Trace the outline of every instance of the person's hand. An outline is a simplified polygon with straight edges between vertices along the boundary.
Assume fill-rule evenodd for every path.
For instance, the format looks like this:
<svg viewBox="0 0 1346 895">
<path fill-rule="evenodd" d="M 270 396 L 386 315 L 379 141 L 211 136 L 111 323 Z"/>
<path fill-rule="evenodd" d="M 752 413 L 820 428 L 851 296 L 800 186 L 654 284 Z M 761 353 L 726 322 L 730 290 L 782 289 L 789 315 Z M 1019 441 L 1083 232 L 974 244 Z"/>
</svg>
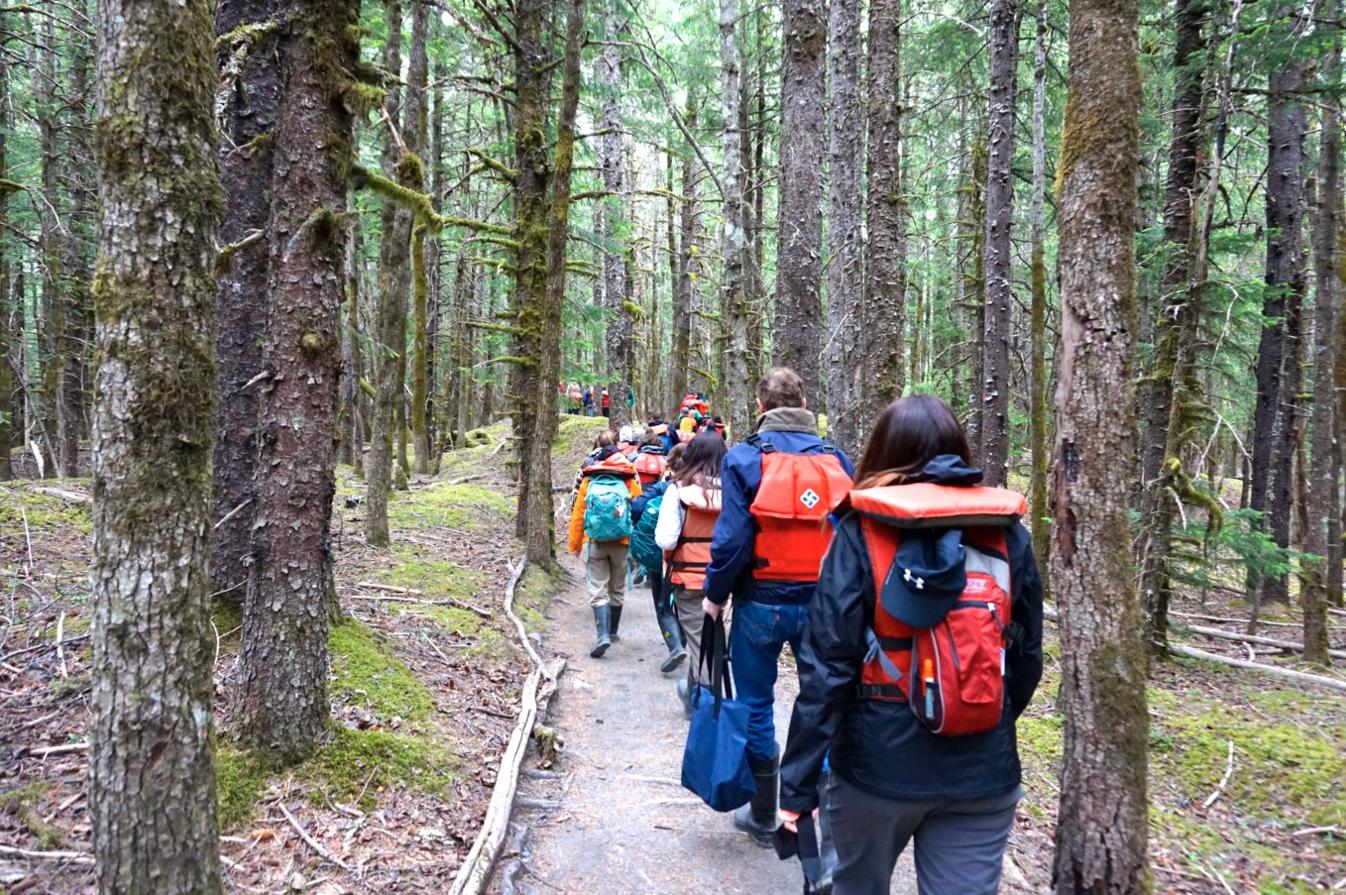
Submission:
<svg viewBox="0 0 1346 895">
<path fill-rule="evenodd" d="M 797 812 L 792 811 L 784 808 L 779 808 L 778 815 L 779 825 L 793 833 L 797 833 L 797 821 L 801 815 Z"/>
<path fill-rule="evenodd" d="M 712 602 L 709 598 L 703 598 L 702 606 L 704 613 L 715 619 L 719 619 L 723 612 L 723 605 Z"/>
</svg>

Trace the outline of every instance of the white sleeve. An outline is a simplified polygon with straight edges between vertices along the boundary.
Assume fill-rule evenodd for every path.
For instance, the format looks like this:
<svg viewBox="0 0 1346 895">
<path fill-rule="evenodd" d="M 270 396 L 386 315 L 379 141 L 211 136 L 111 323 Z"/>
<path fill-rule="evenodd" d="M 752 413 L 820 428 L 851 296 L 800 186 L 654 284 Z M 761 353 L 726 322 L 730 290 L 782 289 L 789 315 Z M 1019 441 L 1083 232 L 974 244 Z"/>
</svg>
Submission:
<svg viewBox="0 0 1346 895">
<path fill-rule="evenodd" d="M 685 509 L 678 498 L 677 485 L 670 484 L 663 496 L 660 505 L 660 511 L 655 532 L 655 539 L 657 546 L 664 550 L 671 550 L 677 547 L 684 523 Z"/>
</svg>

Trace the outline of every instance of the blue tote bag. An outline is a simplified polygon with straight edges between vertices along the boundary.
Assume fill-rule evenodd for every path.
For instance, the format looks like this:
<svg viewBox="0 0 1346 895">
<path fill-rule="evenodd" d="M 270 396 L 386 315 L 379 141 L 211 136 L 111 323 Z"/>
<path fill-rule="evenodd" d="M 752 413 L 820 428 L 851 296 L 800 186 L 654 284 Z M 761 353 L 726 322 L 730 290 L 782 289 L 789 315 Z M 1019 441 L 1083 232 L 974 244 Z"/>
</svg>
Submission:
<svg viewBox="0 0 1346 895">
<path fill-rule="evenodd" d="M 692 713 L 683 759 L 681 781 L 683 786 L 696 794 L 715 811 L 726 812 L 747 804 L 757 791 L 748 761 L 747 750 L 748 708 L 734 699 L 730 680 L 727 641 L 723 621 L 706 615 L 703 622 L 704 647 L 700 659 L 700 669 L 709 669 L 710 687 L 696 686 L 692 698 Z"/>
</svg>

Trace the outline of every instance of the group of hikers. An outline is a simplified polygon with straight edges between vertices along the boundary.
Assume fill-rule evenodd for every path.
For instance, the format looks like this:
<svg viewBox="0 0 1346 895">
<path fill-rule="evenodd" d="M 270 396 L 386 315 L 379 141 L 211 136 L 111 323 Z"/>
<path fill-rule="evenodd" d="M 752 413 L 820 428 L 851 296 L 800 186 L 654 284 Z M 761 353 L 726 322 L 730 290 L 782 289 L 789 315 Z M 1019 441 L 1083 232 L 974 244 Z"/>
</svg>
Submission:
<svg viewBox="0 0 1346 895">
<path fill-rule="evenodd" d="M 569 528 L 569 550 L 584 558 L 596 636 L 589 655 L 599 659 L 618 641 L 624 597 L 642 582 L 650 589 L 666 654 L 660 671 L 688 670 L 676 685 L 686 713 L 719 682 L 706 654 L 725 626 L 734 697 L 747 708 L 746 757 L 756 795 L 734 812 L 734 824 L 764 846 L 817 843 L 819 859 L 805 865 L 805 891 L 853 895 L 887 895 L 897 857 L 911 841 L 921 895 L 995 895 L 1021 789 L 1014 724 L 1036 690 L 1042 668 L 1042 589 L 1023 515 L 1024 497 L 1004 489 L 981 487 L 961 424 L 942 398 L 920 395 L 897 399 L 878 418 L 857 466 L 820 432 L 796 372 L 775 367 L 757 384 L 758 417 L 751 433 L 731 447 L 702 395 L 687 395 L 674 424 L 652 417 L 645 426 L 602 432 L 578 474 Z M 784 751 L 778 749 L 773 710 L 779 658 L 788 643 L 800 680 Z"/>
</svg>

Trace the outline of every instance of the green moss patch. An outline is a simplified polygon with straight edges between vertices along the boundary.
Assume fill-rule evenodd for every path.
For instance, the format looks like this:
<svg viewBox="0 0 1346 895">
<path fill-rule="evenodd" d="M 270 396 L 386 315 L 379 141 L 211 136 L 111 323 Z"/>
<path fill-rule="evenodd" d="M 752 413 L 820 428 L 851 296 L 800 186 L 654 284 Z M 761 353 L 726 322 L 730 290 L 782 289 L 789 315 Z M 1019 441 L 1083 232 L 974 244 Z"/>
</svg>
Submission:
<svg viewBox="0 0 1346 895">
<path fill-rule="evenodd" d="M 353 705 L 363 706 L 382 719 L 398 717 L 412 724 L 426 724 L 434 710 L 434 702 L 425 685 L 365 626 L 354 620 L 347 620 L 331 629 L 329 637 L 333 677 L 332 696 Z"/>
<path fill-rule="evenodd" d="M 29 532 L 54 530 L 66 528 L 87 534 L 92 531 L 91 504 L 67 502 L 55 496 L 35 491 L 32 486 L 22 482 L 11 482 L 0 488 L 0 537 L 23 539 L 25 519 Z M 48 480 L 53 486 L 73 490 L 87 490 L 89 483 L 85 480 Z"/>
<path fill-rule="evenodd" d="M 480 529 L 506 521 L 514 512 L 514 500 L 491 489 L 468 483 L 460 484 L 436 483 L 426 488 L 406 493 L 393 493 L 390 497 L 388 512 L 390 526 L 397 528 L 435 528 Z"/>
<path fill-rule="evenodd" d="M 254 807 L 267 785 L 271 775 L 268 765 L 250 752 L 220 741 L 217 745 L 215 758 L 218 822 L 220 830 L 226 830 L 245 822 L 253 816 Z"/>
<path fill-rule="evenodd" d="M 50 784 L 42 781 L 36 781 L 20 787 L 0 792 L 0 811 L 14 814 L 27 828 L 43 849 L 57 849 L 66 845 L 62 830 L 45 822 L 37 805 L 50 789 Z"/>
<path fill-rule="evenodd" d="M 314 799 L 319 802 L 323 795 L 339 801 L 355 801 L 362 810 L 370 810 L 376 805 L 378 792 L 390 788 L 412 789 L 439 796 L 446 796 L 459 762 L 452 751 L 444 745 L 420 738 L 381 731 L 361 731 L 337 728 L 332 741 L 296 770 L 296 777 L 315 783 Z"/>
</svg>

